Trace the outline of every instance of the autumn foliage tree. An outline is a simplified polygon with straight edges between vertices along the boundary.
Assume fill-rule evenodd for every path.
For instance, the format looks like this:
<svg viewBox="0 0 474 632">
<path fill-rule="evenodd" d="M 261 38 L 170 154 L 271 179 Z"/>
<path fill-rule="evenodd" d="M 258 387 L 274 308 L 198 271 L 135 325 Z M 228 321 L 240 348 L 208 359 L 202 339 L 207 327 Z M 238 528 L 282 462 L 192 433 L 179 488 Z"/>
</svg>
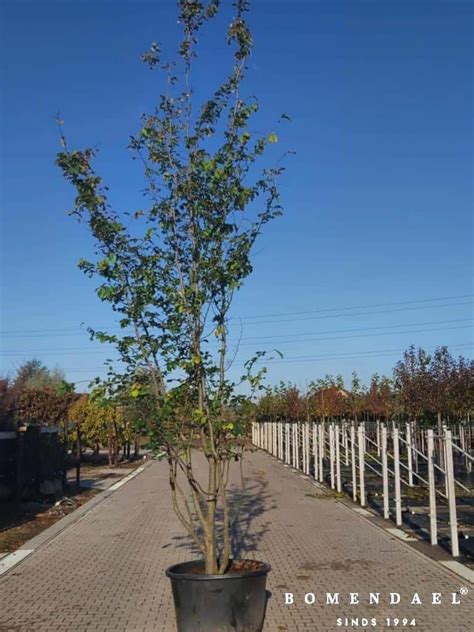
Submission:
<svg viewBox="0 0 474 632">
<path fill-rule="evenodd" d="M 274 420 L 303 421 L 308 418 L 337 420 L 344 417 L 358 421 L 369 419 L 389 419 L 424 420 L 429 423 L 436 419 L 444 421 L 466 419 L 474 409 L 474 362 L 463 357 L 456 358 L 451 355 L 446 347 L 440 347 L 431 355 L 422 349 L 410 347 L 393 369 L 393 376 L 389 377 L 373 374 L 368 388 L 362 384 L 356 372 L 352 376 L 351 388 L 346 389 L 342 377 L 329 375 L 311 382 L 307 390 L 303 391 L 289 383 L 281 382 L 278 387 L 268 388 L 257 404 L 257 418 L 261 420 Z"/>
</svg>

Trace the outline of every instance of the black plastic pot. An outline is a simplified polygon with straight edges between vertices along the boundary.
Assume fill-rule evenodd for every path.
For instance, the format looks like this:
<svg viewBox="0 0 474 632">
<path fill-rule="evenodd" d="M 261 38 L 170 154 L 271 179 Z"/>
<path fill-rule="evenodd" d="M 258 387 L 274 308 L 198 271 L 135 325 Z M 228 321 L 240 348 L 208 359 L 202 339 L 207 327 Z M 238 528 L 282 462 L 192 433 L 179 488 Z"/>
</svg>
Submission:
<svg viewBox="0 0 474 632">
<path fill-rule="evenodd" d="M 166 570 L 166 574 L 171 580 L 175 607 L 178 632 L 260 632 L 263 626 L 266 602 L 266 577 L 271 569 L 270 565 L 262 563 L 260 569 L 220 575 L 213 575 L 191 572 L 194 569 L 203 569 L 204 561 L 196 560 L 172 566 Z"/>
</svg>

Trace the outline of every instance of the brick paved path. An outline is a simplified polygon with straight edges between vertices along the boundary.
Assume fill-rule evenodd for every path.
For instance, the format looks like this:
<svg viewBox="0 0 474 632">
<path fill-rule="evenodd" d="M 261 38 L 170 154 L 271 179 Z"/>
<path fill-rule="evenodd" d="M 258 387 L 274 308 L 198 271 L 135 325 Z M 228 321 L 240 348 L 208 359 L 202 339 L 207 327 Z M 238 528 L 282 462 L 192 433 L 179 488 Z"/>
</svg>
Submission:
<svg viewBox="0 0 474 632">
<path fill-rule="evenodd" d="M 237 541 L 246 536 L 248 554 L 270 562 L 272 566 L 268 588 L 272 593 L 268 603 L 265 632 L 310 630 L 322 632 L 349 628 L 337 625 L 336 617 L 376 617 L 378 629 L 385 628 L 385 616 L 416 618 L 416 630 L 454 632 L 472 629 L 474 586 L 458 605 L 448 605 L 449 593 L 458 591 L 464 582 L 448 571 L 395 539 L 331 497 L 321 498 L 313 485 L 265 454 L 255 453 L 248 456 L 245 469 L 248 493 L 241 501 L 242 526 Z M 189 545 L 171 509 L 165 463 L 153 463 L 144 471 L 0 578 L 0 631 L 152 631 L 166 632 L 175 630 L 170 588 L 163 570 L 171 564 L 191 557 Z M 360 592 L 361 601 L 369 591 L 381 592 L 381 600 L 391 592 L 401 592 L 402 599 L 416 591 L 424 601 L 433 592 L 442 592 L 446 601 L 441 605 L 406 605 L 388 606 L 348 605 L 346 594 Z M 340 592 L 344 605 L 325 605 L 326 592 Z M 316 593 L 316 604 L 304 605 L 303 598 L 306 592 Z M 284 606 L 284 591 L 295 593 L 295 604 Z"/>
</svg>

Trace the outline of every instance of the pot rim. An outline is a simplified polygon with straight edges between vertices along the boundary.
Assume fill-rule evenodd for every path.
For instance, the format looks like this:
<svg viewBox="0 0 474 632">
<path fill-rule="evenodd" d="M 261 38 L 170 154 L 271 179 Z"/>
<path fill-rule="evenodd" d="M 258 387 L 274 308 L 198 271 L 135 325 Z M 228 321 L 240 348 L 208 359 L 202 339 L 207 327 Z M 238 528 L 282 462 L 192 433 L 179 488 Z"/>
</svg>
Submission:
<svg viewBox="0 0 474 632">
<path fill-rule="evenodd" d="M 166 576 L 172 579 L 195 581 L 218 580 L 232 580 L 259 576 L 268 574 L 271 569 L 270 564 L 256 560 L 250 560 L 248 561 L 259 562 L 263 567 L 253 570 L 246 570 L 234 573 L 218 574 L 198 574 L 187 572 L 190 568 L 204 564 L 204 560 L 199 559 L 189 561 L 175 564 L 167 568 L 165 572 Z M 238 560 L 242 562 L 247 560 Z"/>
</svg>

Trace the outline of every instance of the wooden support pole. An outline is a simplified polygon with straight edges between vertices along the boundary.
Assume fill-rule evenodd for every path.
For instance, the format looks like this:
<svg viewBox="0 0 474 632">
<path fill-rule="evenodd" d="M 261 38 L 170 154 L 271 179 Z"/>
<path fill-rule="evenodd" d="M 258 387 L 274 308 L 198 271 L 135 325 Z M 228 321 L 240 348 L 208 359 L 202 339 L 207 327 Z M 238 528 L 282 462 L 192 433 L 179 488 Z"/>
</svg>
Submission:
<svg viewBox="0 0 474 632">
<path fill-rule="evenodd" d="M 438 541 L 437 534 L 437 518 L 436 495 L 436 486 L 434 468 L 434 434 L 433 429 L 428 429 L 427 434 L 427 448 L 428 470 L 429 494 L 429 500 L 430 532 L 430 540 L 432 545 L 437 545 Z"/>
<path fill-rule="evenodd" d="M 290 425 L 287 421 L 285 424 L 285 461 L 288 466 L 291 462 L 290 440 Z"/>
<path fill-rule="evenodd" d="M 376 421 L 376 433 L 377 453 L 378 457 L 382 456 L 381 455 L 381 430 L 380 421 L 378 418 Z"/>
<path fill-rule="evenodd" d="M 457 515 L 455 489 L 455 485 L 453 461 L 452 434 L 451 430 L 445 429 L 446 461 L 446 473 L 448 494 L 449 516 L 451 539 L 451 551 L 453 557 L 459 557 L 459 547 L 457 523 Z"/>
<path fill-rule="evenodd" d="M 382 465 L 383 487 L 383 513 L 385 519 L 389 519 L 390 515 L 389 502 L 389 490 L 388 467 L 387 442 L 387 429 L 384 423 L 381 429 L 381 447 Z"/>
</svg>

